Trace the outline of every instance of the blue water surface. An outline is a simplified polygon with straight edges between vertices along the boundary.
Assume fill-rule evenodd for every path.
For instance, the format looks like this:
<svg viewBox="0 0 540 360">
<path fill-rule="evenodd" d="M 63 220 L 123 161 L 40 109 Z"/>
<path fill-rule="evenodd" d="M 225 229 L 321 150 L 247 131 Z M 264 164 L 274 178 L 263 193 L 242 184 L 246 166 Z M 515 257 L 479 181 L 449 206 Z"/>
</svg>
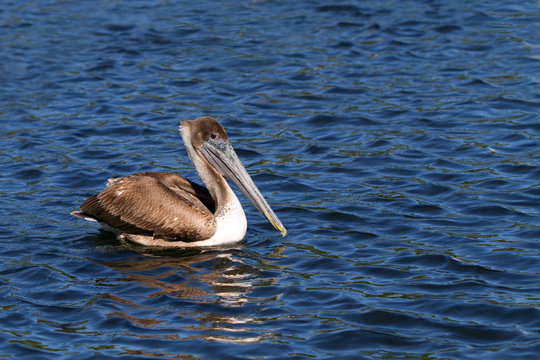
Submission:
<svg viewBox="0 0 540 360">
<path fill-rule="evenodd" d="M 244 1 L 26 1 L 5 1 L 0 8 L 0 194 L 0 359 L 537 359 L 540 353 L 540 10 L 538 1 Z M 245 241 L 230 248 L 173 250 L 146 248 L 119 240 L 96 225 L 69 216 L 88 197 L 105 187 L 106 179 L 141 171 L 172 171 L 199 182 L 176 129 L 180 120 L 212 115 L 224 125 L 241 159 L 290 233 L 283 239 L 243 196 L 249 227 Z"/>
</svg>

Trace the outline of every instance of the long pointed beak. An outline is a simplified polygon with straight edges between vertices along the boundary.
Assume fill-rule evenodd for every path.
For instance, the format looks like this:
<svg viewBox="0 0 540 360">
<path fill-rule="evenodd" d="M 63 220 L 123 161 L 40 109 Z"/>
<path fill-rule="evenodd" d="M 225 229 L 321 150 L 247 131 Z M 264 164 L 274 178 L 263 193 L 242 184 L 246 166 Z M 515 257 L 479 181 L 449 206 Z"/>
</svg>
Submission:
<svg viewBox="0 0 540 360">
<path fill-rule="evenodd" d="M 247 172 L 231 145 L 227 142 L 221 139 L 204 141 L 203 146 L 199 149 L 208 161 L 222 174 L 232 180 L 253 204 L 284 237 L 287 232 L 279 219 L 275 214 Z"/>
</svg>

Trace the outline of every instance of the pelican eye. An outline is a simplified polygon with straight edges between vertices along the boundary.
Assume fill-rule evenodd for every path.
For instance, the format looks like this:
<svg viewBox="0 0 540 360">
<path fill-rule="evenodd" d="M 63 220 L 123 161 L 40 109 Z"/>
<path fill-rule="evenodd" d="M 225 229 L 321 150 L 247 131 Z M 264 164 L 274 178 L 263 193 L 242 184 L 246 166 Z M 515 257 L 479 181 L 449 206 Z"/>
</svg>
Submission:
<svg viewBox="0 0 540 360">
<path fill-rule="evenodd" d="M 213 133 L 210 135 L 210 137 L 213 141 L 214 140 L 218 139 L 219 137 L 217 134 Z"/>
</svg>

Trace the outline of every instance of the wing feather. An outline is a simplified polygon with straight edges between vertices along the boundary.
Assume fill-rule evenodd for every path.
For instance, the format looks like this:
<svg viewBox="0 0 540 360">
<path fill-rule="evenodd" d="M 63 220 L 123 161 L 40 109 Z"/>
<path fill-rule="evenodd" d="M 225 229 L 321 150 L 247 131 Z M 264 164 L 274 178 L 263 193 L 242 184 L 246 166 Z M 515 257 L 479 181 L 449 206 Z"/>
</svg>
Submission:
<svg viewBox="0 0 540 360">
<path fill-rule="evenodd" d="M 206 189 L 189 181 L 178 175 L 171 173 L 141 173 L 121 178 L 110 179 L 106 189 L 84 202 L 81 208 L 83 212 L 92 216 L 101 222 L 130 234 L 141 234 L 167 238 L 172 240 L 179 239 L 186 241 L 198 241 L 210 238 L 216 232 L 216 221 L 210 209 L 214 204 Z"/>
</svg>

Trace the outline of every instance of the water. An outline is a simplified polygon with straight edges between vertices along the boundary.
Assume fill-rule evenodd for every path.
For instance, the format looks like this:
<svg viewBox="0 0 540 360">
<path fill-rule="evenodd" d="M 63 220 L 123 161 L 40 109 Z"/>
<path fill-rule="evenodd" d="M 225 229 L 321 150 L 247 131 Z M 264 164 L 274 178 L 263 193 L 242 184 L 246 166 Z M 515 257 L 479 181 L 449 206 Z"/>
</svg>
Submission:
<svg viewBox="0 0 540 360">
<path fill-rule="evenodd" d="M 6 2 L 0 11 L 0 137 L 2 206 L 0 210 L 0 358 L 63 359 L 210 359 L 349 359 L 535 359 L 540 351 L 540 106 L 539 83 L 540 35 L 538 2 L 440 1 L 321 2 L 313 1 L 150 2 L 138 1 L 42 1 Z M 107 178 L 142 171 L 174 171 L 198 181 L 177 132 L 178 120 L 212 114 L 224 124 L 240 157 L 290 233 L 284 238 L 242 197 L 250 223 L 245 241 L 228 249 L 152 250 L 119 241 L 96 226 L 68 216 L 89 196 L 103 188 Z"/>
</svg>

